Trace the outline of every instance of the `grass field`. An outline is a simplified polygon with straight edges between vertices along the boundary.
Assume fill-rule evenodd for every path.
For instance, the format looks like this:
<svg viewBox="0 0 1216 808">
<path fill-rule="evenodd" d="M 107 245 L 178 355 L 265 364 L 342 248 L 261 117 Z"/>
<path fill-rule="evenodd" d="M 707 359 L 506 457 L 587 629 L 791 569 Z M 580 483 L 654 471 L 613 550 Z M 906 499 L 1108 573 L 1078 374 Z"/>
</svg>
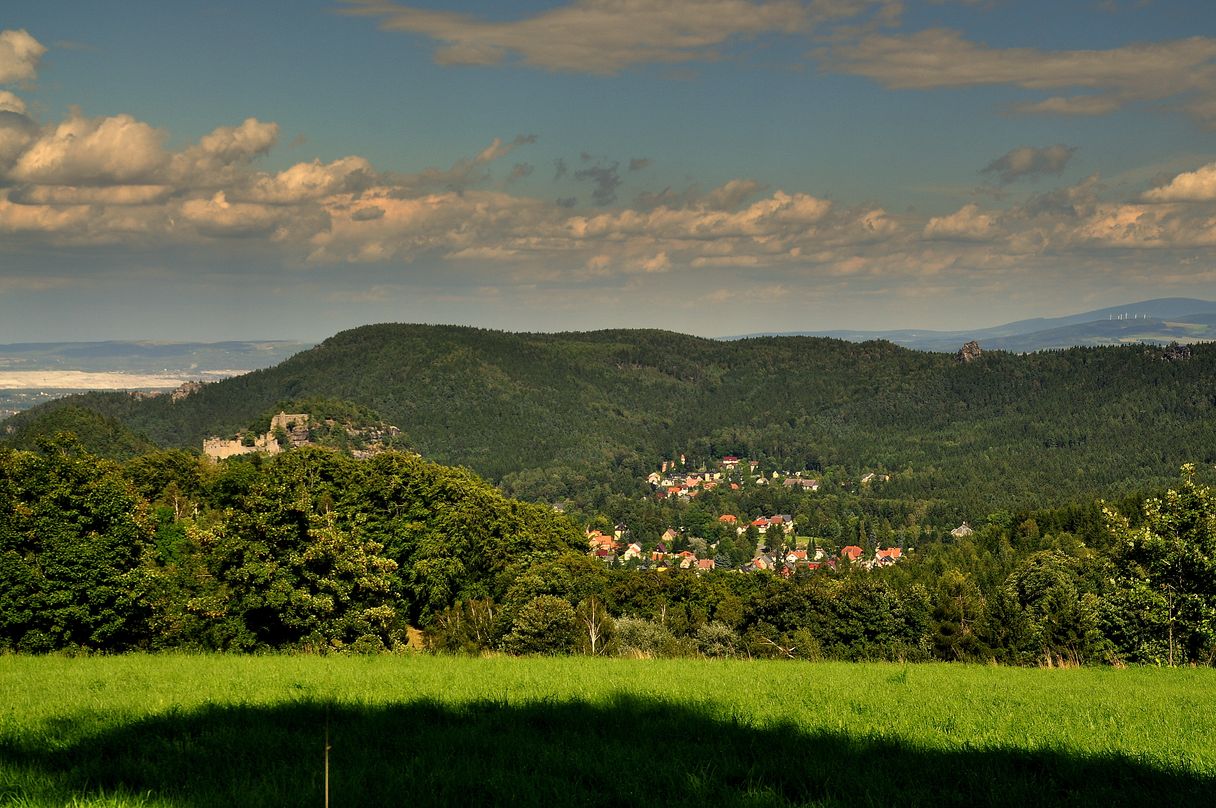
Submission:
<svg viewBox="0 0 1216 808">
<path fill-rule="evenodd" d="M 1210 805 L 1216 803 L 1216 669 L 1013 669 L 977 666 L 556 658 L 132 656 L 85 658 L 0 656 L 0 805 L 323 806 L 327 729 L 331 806 L 420 805 L 986 805 Z"/>
</svg>

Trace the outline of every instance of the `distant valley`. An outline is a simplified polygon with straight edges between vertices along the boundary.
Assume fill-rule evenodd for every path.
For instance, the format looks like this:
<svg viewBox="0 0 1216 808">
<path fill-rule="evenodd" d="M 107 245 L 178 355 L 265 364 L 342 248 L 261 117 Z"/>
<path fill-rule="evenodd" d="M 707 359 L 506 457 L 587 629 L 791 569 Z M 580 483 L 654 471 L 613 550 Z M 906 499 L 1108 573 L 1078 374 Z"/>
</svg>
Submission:
<svg viewBox="0 0 1216 808">
<path fill-rule="evenodd" d="M 66 342 L 0 344 L 0 419 L 41 403 L 74 393 L 92 390 L 156 391 L 176 388 L 186 382 L 219 380 L 276 364 L 311 345 L 301 341 L 229 341 L 212 343 L 136 341 Z"/>
</svg>

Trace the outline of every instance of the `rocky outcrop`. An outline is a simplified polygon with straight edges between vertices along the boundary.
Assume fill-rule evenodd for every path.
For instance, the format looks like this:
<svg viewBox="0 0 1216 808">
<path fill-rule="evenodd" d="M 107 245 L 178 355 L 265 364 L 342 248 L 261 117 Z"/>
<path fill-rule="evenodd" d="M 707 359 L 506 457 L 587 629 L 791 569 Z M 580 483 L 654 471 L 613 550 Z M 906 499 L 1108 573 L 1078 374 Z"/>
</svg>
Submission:
<svg viewBox="0 0 1216 808">
<path fill-rule="evenodd" d="M 978 359 L 982 356 L 982 351 L 977 341 L 972 340 L 966 343 L 956 354 L 956 358 L 959 362 L 966 363 L 972 362 Z"/>
<path fill-rule="evenodd" d="M 170 397 L 172 402 L 176 403 L 201 390 L 203 386 L 202 382 L 194 381 L 187 381 L 171 392 Z"/>
<path fill-rule="evenodd" d="M 287 413 L 282 411 L 272 417 L 268 431 L 261 435 L 252 434 L 238 435 L 235 439 L 209 438 L 203 441 L 203 453 L 217 460 L 237 455 L 259 452 L 273 455 L 289 449 L 314 444 L 338 448 L 356 457 L 366 457 L 387 450 L 392 440 L 402 434 L 397 427 L 383 423 L 362 427 L 329 419 L 313 421 L 308 413 Z"/>
<path fill-rule="evenodd" d="M 1181 345 L 1175 341 L 1162 349 L 1162 361 L 1175 362 L 1189 360 L 1192 356 L 1192 349 L 1190 345 Z"/>
</svg>

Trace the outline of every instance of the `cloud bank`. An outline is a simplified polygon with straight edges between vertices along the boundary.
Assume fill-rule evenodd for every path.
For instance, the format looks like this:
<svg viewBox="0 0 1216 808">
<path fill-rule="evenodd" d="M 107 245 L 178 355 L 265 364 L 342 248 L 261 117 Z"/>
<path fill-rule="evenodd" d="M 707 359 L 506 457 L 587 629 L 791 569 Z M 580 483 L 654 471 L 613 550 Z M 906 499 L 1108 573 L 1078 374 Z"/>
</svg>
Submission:
<svg viewBox="0 0 1216 808">
<path fill-rule="evenodd" d="M 855 203 L 811 190 L 775 187 L 741 176 L 707 189 L 648 187 L 648 158 L 613 161 L 588 155 L 575 170 L 557 160 L 552 182 L 583 183 L 588 199 L 517 191 L 551 181 L 525 161 L 538 136 L 486 137 L 484 148 L 447 166 L 392 172 L 355 153 L 332 160 L 302 160 L 275 171 L 263 166 L 279 141 L 280 126 L 254 117 L 222 123 L 187 145 L 171 150 L 166 130 L 124 113 L 92 116 L 76 108 L 59 121 L 37 121 L 18 90 L 2 90 L 0 102 L 0 251 L 75 250 L 86 256 L 102 244 L 142 250 L 201 249 L 217 256 L 251 256 L 322 277 L 339 277 L 353 267 L 374 267 L 382 279 L 442 281 L 480 289 L 536 290 L 606 288 L 688 290 L 681 298 L 713 304 L 715 295 L 821 296 L 840 288 L 936 295 L 974 289 L 1015 290 L 1034 274 L 1065 265 L 1096 283 L 1145 283 L 1146 267 L 1166 267 L 1151 280 L 1156 289 L 1202 277 L 1185 267 L 1216 245 L 1216 162 L 1192 167 L 1147 187 L 1112 192 L 1096 177 L 1018 198 L 1007 188 L 1001 207 L 969 200 L 954 210 L 892 213 L 879 202 Z M 892 65 L 910 59 L 916 68 L 898 81 L 910 86 L 935 86 L 946 81 L 1019 81 L 1054 87 L 1052 64 L 1032 66 L 1024 54 L 984 57 L 967 72 L 954 68 L 952 51 L 894 58 L 908 43 L 886 36 L 874 55 L 844 65 Z M 1004 186 L 1059 176 L 1072 162 L 1075 146 L 1016 147 L 981 170 Z M 3 32 L 0 42 L 17 42 L 0 61 L 11 86 L 34 80 L 44 47 L 23 32 Z M 1096 84 L 1111 81 L 1108 67 L 1090 69 Z M 582 15 L 608 6 L 590 2 L 576 5 Z M 1193 56 L 1174 54 L 1171 64 L 1194 63 Z M 964 48 L 957 37 L 945 36 L 945 45 Z M 1129 74 L 1125 86 L 1142 86 Z"/>
</svg>

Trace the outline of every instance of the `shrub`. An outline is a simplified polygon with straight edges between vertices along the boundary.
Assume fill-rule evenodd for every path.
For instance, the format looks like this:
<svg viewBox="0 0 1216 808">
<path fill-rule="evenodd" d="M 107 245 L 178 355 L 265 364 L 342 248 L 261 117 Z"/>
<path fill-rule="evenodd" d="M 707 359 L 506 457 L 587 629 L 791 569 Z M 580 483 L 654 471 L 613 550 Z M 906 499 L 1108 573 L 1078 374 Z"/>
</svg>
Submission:
<svg viewBox="0 0 1216 808">
<path fill-rule="evenodd" d="M 740 649 L 740 637 L 731 627 L 720 621 L 714 621 L 699 627 L 696 632 L 696 640 L 698 649 L 701 654 L 708 657 L 735 657 Z"/>
<path fill-rule="evenodd" d="M 523 606 L 512 621 L 512 628 L 504 640 L 504 649 L 515 654 L 556 654 L 569 653 L 575 648 L 578 638 L 575 613 L 568 601 L 553 595 L 540 595 Z"/>
</svg>

